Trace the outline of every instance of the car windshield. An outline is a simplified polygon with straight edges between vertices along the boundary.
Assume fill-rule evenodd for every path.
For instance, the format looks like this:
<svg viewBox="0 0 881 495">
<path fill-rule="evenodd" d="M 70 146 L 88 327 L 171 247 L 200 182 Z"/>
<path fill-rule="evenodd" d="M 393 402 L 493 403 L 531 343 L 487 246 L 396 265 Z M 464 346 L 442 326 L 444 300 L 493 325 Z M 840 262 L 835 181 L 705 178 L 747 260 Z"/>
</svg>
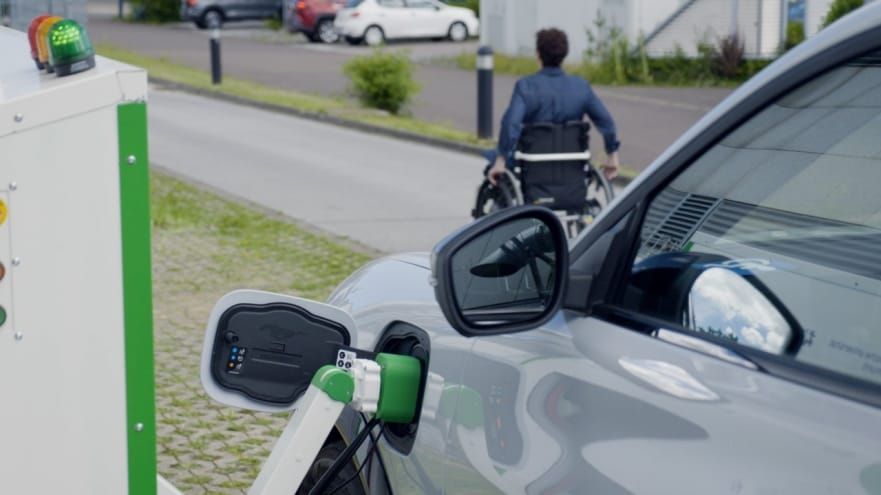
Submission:
<svg viewBox="0 0 881 495">
<path fill-rule="evenodd" d="M 347 0 L 346 4 L 346 8 L 354 8 L 358 7 L 362 2 L 363 4 L 363 0 Z"/>
</svg>

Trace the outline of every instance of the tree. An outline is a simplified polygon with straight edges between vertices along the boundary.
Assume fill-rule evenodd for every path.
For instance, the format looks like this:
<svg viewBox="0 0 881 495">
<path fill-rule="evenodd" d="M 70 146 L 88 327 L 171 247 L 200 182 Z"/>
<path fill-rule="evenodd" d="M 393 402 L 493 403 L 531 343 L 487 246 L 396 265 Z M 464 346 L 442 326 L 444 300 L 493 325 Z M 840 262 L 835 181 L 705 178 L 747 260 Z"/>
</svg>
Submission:
<svg viewBox="0 0 881 495">
<path fill-rule="evenodd" d="M 850 12 L 864 5 L 864 0 L 834 0 L 831 5 L 822 23 L 822 27 L 824 28 Z"/>
</svg>

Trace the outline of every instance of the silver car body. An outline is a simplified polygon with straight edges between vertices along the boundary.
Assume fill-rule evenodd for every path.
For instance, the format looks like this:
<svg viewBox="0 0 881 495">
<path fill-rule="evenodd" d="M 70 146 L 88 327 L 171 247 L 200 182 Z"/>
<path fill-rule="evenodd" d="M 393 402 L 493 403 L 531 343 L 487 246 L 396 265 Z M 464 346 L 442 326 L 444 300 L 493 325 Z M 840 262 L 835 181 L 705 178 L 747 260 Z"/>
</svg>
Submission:
<svg viewBox="0 0 881 495">
<path fill-rule="evenodd" d="M 881 408 L 766 372 L 709 341 L 676 333 L 639 333 L 609 319 L 564 309 L 540 329 L 509 335 L 465 339 L 449 326 L 435 301 L 428 254 L 408 254 L 377 261 L 354 273 L 328 300 L 353 315 L 359 329 L 353 345 L 371 350 L 384 330 L 401 322 L 423 329 L 430 339 L 429 381 L 413 449 L 407 454 L 382 441 L 380 449 L 387 484 L 374 472 L 370 488 L 371 493 L 534 493 L 881 494 Z M 881 4 L 873 4 L 844 19 L 793 50 L 737 90 L 661 155 L 572 246 L 574 251 L 598 234 L 593 229 L 609 228 L 604 219 L 637 195 L 645 195 L 666 169 L 664 165 L 750 97 L 819 54 L 881 24 Z M 339 423 L 345 438 L 359 426 L 358 417 L 350 416 Z"/>
</svg>

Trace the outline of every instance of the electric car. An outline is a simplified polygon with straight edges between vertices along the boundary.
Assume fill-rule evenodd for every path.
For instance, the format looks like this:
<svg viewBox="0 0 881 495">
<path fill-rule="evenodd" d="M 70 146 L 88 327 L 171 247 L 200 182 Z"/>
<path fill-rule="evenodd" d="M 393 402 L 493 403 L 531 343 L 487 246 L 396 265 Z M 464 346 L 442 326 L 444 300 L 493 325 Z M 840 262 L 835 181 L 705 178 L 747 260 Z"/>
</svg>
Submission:
<svg viewBox="0 0 881 495">
<path fill-rule="evenodd" d="M 741 87 L 671 146 L 575 239 L 569 242 L 555 215 L 535 205 L 506 209 L 482 218 L 445 238 L 431 253 L 400 254 L 370 263 L 342 283 L 326 303 L 351 318 L 352 332 L 338 331 L 336 339 L 357 350 L 412 355 L 423 363 L 418 413 L 409 424 L 388 424 L 370 438 L 339 476 L 338 493 L 598 493 L 881 494 L 881 93 L 881 4 L 869 4 L 786 54 Z M 365 424 L 363 415 L 344 412 L 314 463 L 310 484 L 331 464 Z M 293 331 L 273 327 L 267 336 L 298 338 Z M 280 344 L 289 368 L 299 358 Z"/>
</svg>

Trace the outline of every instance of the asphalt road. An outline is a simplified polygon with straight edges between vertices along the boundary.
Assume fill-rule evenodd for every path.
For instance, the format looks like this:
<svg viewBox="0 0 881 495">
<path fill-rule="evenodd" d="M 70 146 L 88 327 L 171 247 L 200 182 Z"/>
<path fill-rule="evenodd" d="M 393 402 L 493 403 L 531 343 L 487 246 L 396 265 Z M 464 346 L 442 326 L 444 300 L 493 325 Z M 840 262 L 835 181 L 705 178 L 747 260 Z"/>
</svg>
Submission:
<svg viewBox="0 0 881 495">
<path fill-rule="evenodd" d="M 370 53 L 367 47 L 317 46 L 305 43 L 302 38 L 276 34 L 261 28 L 259 23 L 240 26 L 230 23 L 223 40 L 223 67 L 226 75 L 285 89 L 328 96 L 346 95 L 348 82 L 341 72 L 342 65 L 354 55 Z M 597 91 L 616 119 L 622 144 L 622 162 L 630 168 L 641 170 L 689 127 L 729 93 L 730 89 L 687 88 L 597 87 Z M 184 23 L 163 26 L 122 23 L 113 20 L 105 13 L 93 13 L 89 25 L 92 38 L 99 43 L 107 43 L 155 57 L 163 57 L 175 62 L 209 70 L 208 34 Z M 423 89 L 411 108 L 414 116 L 424 120 L 447 124 L 472 132 L 476 126 L 476 84 L 474 74 L 454 68 L 418 63 L 416 76 Z M 422 42 L 393 45 L 393 49 L 407 49 L 416 60 L 474 50 L 474 44 L 462 44 Z M 494 88 L 496 123 L 507 106 L 516 78 L 496 74 Z M 601 151 L 600 138 L 593 136 L 594 151 Z"/>
<path fill-rule="evenodd" d="M 454 229 L 467 223 L 483 165 L 480 158 L 252 108 L 180 93 L 151 88 L 148 105 L 151 162 L 181 175 L 303 221 L 332 233 L 350 238 L 384 252 L 425 251 Z"/>
</svg>

